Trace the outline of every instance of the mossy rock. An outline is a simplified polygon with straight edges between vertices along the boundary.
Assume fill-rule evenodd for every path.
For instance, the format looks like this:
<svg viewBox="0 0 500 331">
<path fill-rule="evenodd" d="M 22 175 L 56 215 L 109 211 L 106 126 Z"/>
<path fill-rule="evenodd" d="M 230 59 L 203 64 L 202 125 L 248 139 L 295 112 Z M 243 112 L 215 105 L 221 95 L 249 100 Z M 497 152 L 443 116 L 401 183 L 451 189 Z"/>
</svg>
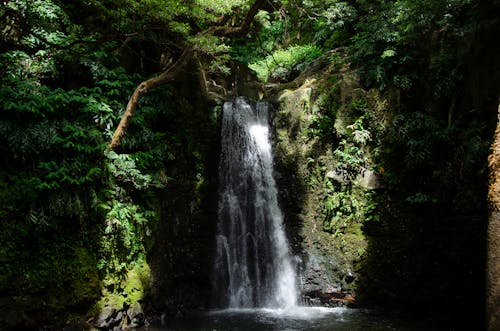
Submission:
<svg viewBox="0 0 500 331">
<path fill-rule="evenodd" d="M 110 276 L 104 281 L 104 285 L 108 284 L 110 289 L 109 289 L 104 286 L 101 299 L 97 302 L 91 310 L 90 314 L 95 315 L 102 311 L 106 307 L 113 309 L 120 310 L 139 301 L 145 297 L 149 290 L 150 282 L 149 284 L 150 270 L 149 266 L 145 260 L 141 259 L 131 265 L 126 277 L 121 281 Z"/>
<path fill-rule="evenodd" d="M 364 142 L 357 141 L 354 132 L 360 125 L 366 123 L 365 134 L 374 127 L 373 135 L 379 134 L 387 123 L 388 115 L 381 116 L 381 120 L 369 118 L 362 121 L 368 110 L 375 107 L 378 114 L 389 112 L 390 101 L 385 101 L 381 94 L 363 90 L 356 75 L 347 71 L 339 71 L 327 63 L 323 63 L 323 70 L 315 70 L 311 77 L 302 76 L 279 94 L 275 120 L 275 158 L 277 165 L 277 180 L 286 219 L 295 253 L 302 256 L 304 277 L 315 274 L 323 289 L 330 288 L 355 291 L 355 271 L 366 250 L 367 242 L 362 230 L 367 213 L 372 211 L 372 189 L 381 187 L 374 184 L 376 173 L 365 170 L 372 167 L 373 149 L 369 139 Z M 348 173 L 345 181 L 339 182 L 327 176 L 342 166 L 347 166 Z M 341 199 L 329 207 L 328 203 L 335 200 L 336 196 Z M 351 149 L 360 155 L 350 155 Z M 352 161 L 354 165 L 344 164 Z"/>
</svg>

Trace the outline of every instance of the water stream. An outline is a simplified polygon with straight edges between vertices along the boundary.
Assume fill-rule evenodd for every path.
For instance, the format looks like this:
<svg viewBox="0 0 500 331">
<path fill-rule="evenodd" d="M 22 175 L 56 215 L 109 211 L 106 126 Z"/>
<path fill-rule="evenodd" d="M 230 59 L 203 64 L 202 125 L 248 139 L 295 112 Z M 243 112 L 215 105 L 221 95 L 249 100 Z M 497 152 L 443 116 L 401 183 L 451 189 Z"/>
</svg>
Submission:
<svg viewBox="0 0 500 331">
<path fill-rule="evenodd" d="M 151 325 L 141 329 L 147 331 L 158 331 L 287 330 L 386 331 L 392 330 L 409 331 L 440 330 L 429 323 L 381 314 L 370 310 L 339 308 L 304 307 L 297 304 L 296 276 L 283 225 L 283 216 L 278 204 L 276 184 L 273 175 L 273 160 L 269 132 L 269 105 L 265 102 L 252 102 L 239 96 L 231 102 L 226 102 L 223 111 L 221 140 L 222 146 L 219 167 L 220 182 L 216 244 L 216 255 L 213 272 L 214 304 L 217 309 L 185 318 L 175 319 L 165 318 L 160 326 Z"/>
<path fill-rule="evenodd" d="M 253 308 L 257 307 L 278 308 L 295 307 L 297 303 L 296 276 L 283 226 L 283 217 L 278 204 L 276 184 L 273 175 L 273 161 L 271 145 L 269 137 L 269 104 L 265 102 L 251 102 L 241 96 L 224 104 L 221 133 L 222 145 L 219 169 L 219 196 L 216 257 L 214 265 L 214 283 L 216 306 L 223 308 Z"/>
</svg>

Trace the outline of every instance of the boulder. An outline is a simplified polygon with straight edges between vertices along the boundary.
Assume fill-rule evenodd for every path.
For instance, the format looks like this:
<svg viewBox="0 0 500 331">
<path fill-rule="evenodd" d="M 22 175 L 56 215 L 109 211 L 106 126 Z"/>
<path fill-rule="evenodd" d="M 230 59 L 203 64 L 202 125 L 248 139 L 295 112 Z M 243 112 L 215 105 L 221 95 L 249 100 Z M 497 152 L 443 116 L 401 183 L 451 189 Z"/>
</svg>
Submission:
<svg viewBox="0 0 500 331">
<path fill-rule="evenodd" d="M 98 330 L 108 330 L 112 327 L 117 311 L 116 309 L 109 306 L 105 306 L 98 315 L 95 321 L 95 325 Z"/>
<path fill-rule="evenodd" d="M 127 313 L 128 318 L 130 322 L 128 327 L 130 328 L 134 328 L 142 326 L 145 324 L 145 316 L 141 305 L 138 301 L 128 308 Z"/>
<path fill-rule="evenodd" d="M 368 169 L 364 169 L 361 173 L 357 175 L 356 179 L 354 180 L 354 184 L 360 187 L 367 189 L 377 189 L 384 188 L 384 184 L 382 179 L 381 176 Z"/>
</svg>

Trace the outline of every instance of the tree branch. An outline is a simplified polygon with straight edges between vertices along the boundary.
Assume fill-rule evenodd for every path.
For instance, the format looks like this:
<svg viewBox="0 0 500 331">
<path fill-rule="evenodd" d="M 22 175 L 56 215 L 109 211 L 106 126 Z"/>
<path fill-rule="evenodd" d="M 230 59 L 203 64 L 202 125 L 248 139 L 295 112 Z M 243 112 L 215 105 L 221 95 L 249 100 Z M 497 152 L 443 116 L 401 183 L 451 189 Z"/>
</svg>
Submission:
<svg viewBox="0 0 500 331">
<path fill-rule="evenodd" d="M 117 148 L 121 143 L 121 141 L 126 132 L 131 119 L 137 109 L 139 101 L 148 91 L 160 85 L 170 81 L 188 64 L 192 57 L 194 52 L 193 46 L 190 45 L 185 48 L 179 59 L 159 75 L 142 82 L 138 85 L 130 98 L 124 113 L 117 128 L 114 133 L 111 141 L 108 147 L 113 150 Z M 265 5 L 268 0 L 256 0 L 247 13 L 241 25 L 237 27 L 226 27 L 216 26 L 199 33 L 198 36 L 214 35 L 222 37 L 238 37 L 246 35 L 250 29 L 252 21 L 260 9 Z"/>
<path fill-rule="evenodd" d="M 249 31 L 253 20 L 256 15 L 261 8 L 266 4 L 267 0 L 256 0 L 251 7 L 247 13 L 243 21 L 240 26 L 236 27 L 221 27 L 223 26 L 214 27 L 210 32 L 216 36 L 227 37 L 231 38 L 234 37 L 241 37 L 246 35 Z"/>
<path fill-rule="evenodd" d="M 115 131 L 109 146 L 114 151 L 121 143 L 121 141 L 126 132 L 131 119 L 137 109 L 140 99 L 150 90 L 158 86 L 166 83 L 173 79 L 181 71 L 184 66 L 188 64 L 193 55 L 193 48 L 189 46 L 184 49 L 182 54 L 176 62 L 171 65 L 163 72 L 159 75 L 142 82 L 138 85 L 128 102 L 127 106 L 118 126 Z"/>
</svg>

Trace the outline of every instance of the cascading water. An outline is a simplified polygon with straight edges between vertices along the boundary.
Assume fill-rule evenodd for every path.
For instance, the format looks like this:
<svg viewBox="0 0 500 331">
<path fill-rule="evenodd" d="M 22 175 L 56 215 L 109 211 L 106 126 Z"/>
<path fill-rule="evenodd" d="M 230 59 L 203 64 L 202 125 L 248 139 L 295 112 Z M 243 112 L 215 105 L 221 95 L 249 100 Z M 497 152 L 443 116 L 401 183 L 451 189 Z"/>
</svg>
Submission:
<svg viewBox="0 0 500 331">
<path fill-rule="evenodd" d="M 222 147 L 220 165 L 219 217 L 217 233 L 217 249 L 214 267 L 214 290 L 217 301 L 216 308 L 227 308 L 179 319 L 169 319 L 167 326 L 147 328 L 151 331 L 190 330 L 306 330 L 330 331 L 373 330 L 385 331 L 400 330 L 439 330 L 427 325 L 414 325 L 368 311 L 339 307 L 331 308 L 298 306 L 297 301 L 296 278 L 283 227 L 283 218 L 277 202 L 277 192 L 273 176 L 271 146 L 269 140 L 268 103 L 254 103 L 239 97 L 224 105 L 222 132 Z"/>
<path fill-rule="evenodd" d="M 269 135 L 269 105 L 265 102 L 258 102 L 254 105 L 243 97 L 236 97 L 233 102 L 224 103 L 222 126 L 222 147 L 219 167 L 220 181 L 216 246 L 216 257 L 214 267 L 214 288 L 216 292 L 218 306 L 228 308 L 252 308 L 256 307 L 285 308 L 297 306 L 296 276 L 283 226 L 283 217 L 277 201 L 277 190 L 273 174 L 273 160 Z"/>
</svg>

